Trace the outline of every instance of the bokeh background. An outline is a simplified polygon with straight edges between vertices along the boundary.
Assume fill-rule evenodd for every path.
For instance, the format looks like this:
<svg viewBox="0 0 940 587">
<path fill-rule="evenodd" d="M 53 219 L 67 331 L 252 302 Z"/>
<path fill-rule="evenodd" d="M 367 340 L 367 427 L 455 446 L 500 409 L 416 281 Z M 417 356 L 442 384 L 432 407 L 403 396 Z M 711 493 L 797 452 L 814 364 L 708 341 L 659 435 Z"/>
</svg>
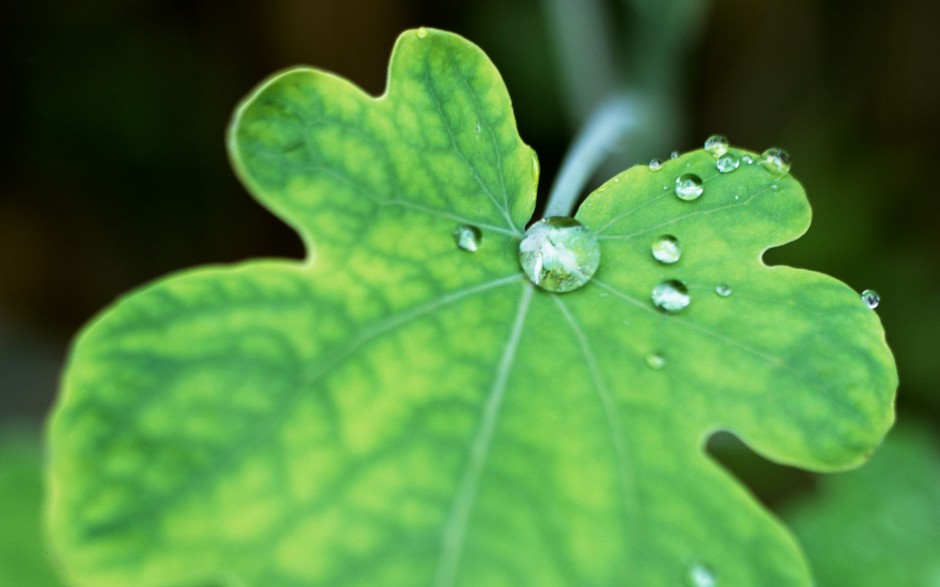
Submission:
<svg viewBox="0 0 940 587">
<path fill-rule="evenodd" d="M 880 314 L 900 370 L 899 420 L 919 423 L 936 440 L 940 411 L 940 80 L 940 4 L 935 0 L 790 0 L 782 2 L 743 0 L 619 0 L 566 2 L 562 0 L 487 0 L 440 2 L 432 0 L 87 0 L 80 2 L 34 0 L 0 5 L 0 422 L 40 422 L 51 405 L 70 338 L 83 323 L 122 293 L 176 269 L 261 256 L 302 256 L 299 238 L 252 200 L 236 181 L 225 156 L 224 134 L 232 108 L 256 83 L 277 69 L 307 63 L 342 74 L 373 94 L 382 92 L 389 50 L 402 29 L 424 25 L 453 30 L 481 45 L 502 72 L 513 100 L 522 137 L 539 153 L 543 175 L 540 197 L 545 197 L 567 147 L 589 109 L 610 89 L 647 90 L 659 107 L 643 134 L 612 154 L 620 167 L 699 147 L 707 135 L 720 131 L 738 145 L 756 150 L 781 145 L 793 155 L 793 174 L 805 185 L 815 212 L 813 228 L 801 241 L 768 253 L 768 260 L 824 271 L 860 290 L 873 287 L 882 295 Z M 772 506 L 814 489 L 815 478 L 762 462 L 728 438 L 717 438 L 711 447 Z M 601 42 L 613 48 L 606 56 L 577 53 Z"/>
</svg>

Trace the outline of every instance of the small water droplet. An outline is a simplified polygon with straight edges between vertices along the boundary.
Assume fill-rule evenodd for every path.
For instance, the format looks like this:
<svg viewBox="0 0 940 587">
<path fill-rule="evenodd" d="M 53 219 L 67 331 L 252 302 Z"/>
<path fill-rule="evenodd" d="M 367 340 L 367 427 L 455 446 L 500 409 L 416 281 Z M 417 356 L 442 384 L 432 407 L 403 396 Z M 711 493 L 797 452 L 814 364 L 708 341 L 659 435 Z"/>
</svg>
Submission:
<svg viewBox="0 0 940 587">
<path fill-rule="evenodd" d="M 603 298 L 607 298 L 609 294 L 605 291 L 601 291 L 599 294 L 599 297 L 603 299 Z"/>
<path fill-rule="evenodd" d="M 770 172 L 774 177 L 784 177 L 789 173 L 791 166 L 791 162 L 789 154 L 785 150 L 778 148 L 770 148 L 763 152 L 761 156 L 761 166 Z"/>
<path fill-rule="evenodd" d="M 744 155 L 743 157 L 742 155 L 742 161 L 746 164 L 751 166 L 754 162 L 753 158 L 749 155 Z"/>
<path fill-rule="evenodd" d="M 671 235 L 663 235 L 656 239 L 652 244 L 651 251 L 654 258 L 661 263 L 666 264 L 672 264 L 678 261 L 681 256 L 681 247 L 677 238 Z"/>
<path fill-rule="evenodd" d="M 779 185 L 777 184 L 773 184 L 770 186 L 770 190 L 773 191 L 778 191 L 779 187 Z"/>
<path fill-rule="evenodd" d="M 661 170 L 663 166 L 663 162 L 658 159 L 652 159 L 649 163 L 649 170 L 653 172 Z"/>
<path fill-rule="evenodd" d="M 620 183 L 620 177 L 618 176 L 613 179 L 614 183 Z"/>
<path fill-rule="evenodd" d="M 880 295 L 875 290 L 869 289 L 865 289 L 861 294 L 861 300 L 871 309 L 877 308 L 880 302 Z"/>
<path fill-rule="evenodd" d="M 675 313 L 681 311 L 689 305 L 691 300 L 687 287 L 681 281 L 675 280 L 667 280 L 658 284 L 653 288 L 651 296 L 655 306 L 659 309 L 669 313 Z"/>
<path fill-rule="evenodd" d="M 697 175 L 689 173 L 681 175 L 677 178 L 675 183 L 674 192 L 681 200 L 688 201 L 696 200 L 703 194 L 704 188 L 702 179 Z"/>
<path fill-rule="evenodd" d="M 740 166 L 740 161 L 738 157 L 732 153 L 728 153 L 718 158 L 716 162 L 716 167 L 720 173 L 729 173 L 735 171 Z"/>
<path fill-rule="evenodd" d="M 740 200 L 740 195 L 736 195 L 738 194 L 734 195 L 734 200 L 736 201 Z"/>
<path fill-rule="evenodd" d="M 482 128 L 480 123 L 476 123 L 475 128 L 476 133 L 479 134 L 481 133 Z"/>
<path fill-rule="evenodd" d="M 428 34 L 428 30 L 424 27 L 419 27 L 416 32 L 416 36 L 420 39 L 426 38 Z"/>
<path fill-rule="evenodd" d="M 657 352 L 651 354 L 647 356 L 645 361 L 648 367 L 655 370 L 660 370 L 664 368 L 666 364 L 666 359 L 661 353 Z"/>
<path fill-rule="evenodd" d="M 704 144 L 704 149 L 712 155 L 713 157 L 718 158 L 726 154 L 729 147 L 729 142 L 727 138 L 721 135 L 717 134 L 709 137 Z"/>
<path fill-rule="evenodd" d="M 728 284 L 721 283 L 716 286 L 715 290 L 716 294 L 722 297 L 729 297 L 733 292 L 732 288 Z"/>
<path fill-rule="evenodd" d="M 671 188 L 670 187 L 669 185 L 666 185 L 662 186 L 662 188 L 663 191 L 667 191 Z"/>
<path fill-rule="evenodd" d="M 680 156 L 679 152 L 677 151 L 672 151 L 670 155 L 670 158 L 674 160 L 678 159 Z"/>
<path fill-rule="evenodd" d="M 592 231 L 574 219 L 565 217 L 549 217 L 534 223 L 527 231 L 519 246 L 519 254 L 520 264 L 525 274 L 534 284 L 547 291 L 563 293 L 577 289 L 588 283 L 598 268 L 600 260 L 600 250 L 597 238 Z"/>
<path fill-rule="evenodd" d="M 476 252 L 482 243 L 482 233 L 478 227 L 466 224 L 460 224 L 453 230 L 452 234 L 455 242 L 460 249 L 470 252 Z"/>
<path fill-rule="evenodd" d="M 687 575 L 687 585 L 690 587 L 717 587 L 717 581 L 714 572 L 707 566 L 701 563 L 694 563 L 689 567 Z"/>
</svg>

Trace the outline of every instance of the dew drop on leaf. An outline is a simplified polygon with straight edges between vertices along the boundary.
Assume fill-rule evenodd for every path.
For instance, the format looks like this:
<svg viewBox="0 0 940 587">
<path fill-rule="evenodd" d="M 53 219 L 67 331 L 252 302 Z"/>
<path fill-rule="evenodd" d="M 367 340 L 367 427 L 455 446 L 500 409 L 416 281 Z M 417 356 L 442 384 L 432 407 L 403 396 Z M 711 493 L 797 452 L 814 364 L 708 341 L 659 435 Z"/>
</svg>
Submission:
<svg viewBox="0 0 940 587">
<path fill-rule="evenodd" d="M 748 155 L 744 155 L 741 160 L 747 165 L 751 165 L 755 162 L 754 161 L 752 157 Z"/>
<path fill-rule="evenodd" d="M 717 582 L 714 572 L 706 565 L 699 563 L 694 563 L 689 568 L 686 577 L 686 584 L 690 587 L 717 587 Z"/>
<path fill-rule="evenodd" d="M 675 313 L 680 311 L 687 307 L 690 303 L 691 297 L 686 286 L 683 282 L 676 280 L 667 280 L 658 284 L 653 288 L 651 296 L 654 305 L 659 309 L 669 313 Z"/>
<path fill-rule="evenodd" d="M 704 144 L 704 149 L 714 157 L 719 158 L 727 153 L 729 146 L 729 142 L 727 138 L 721 135 L 716 134 L 709 137 Z"/>
<path fill-rule="evenodd" d="M 785 150 L 778 148 L 769 148 L 761 156 L 761 166 L 770 172 L 774 177 L 784 177 L 789 173 L 791 166 L 791 162 L 789 154 Z"/>
<path fill-rule="evenodd" d="M 453 230 L 452 234 L 456 244 L 461 249 L 470 252 L 476 252 L 482 243 L 482 233 L 478 227 L 466 224 L 460 224 Z"/>
<path fill-rule="evenodd" d="M 663 166 L 663 162 L 658 159 L 652 159 L 649 163 L 649 170 L 653 172 L 661 170 Z"/>
<path fill-rule="evenodd" d="M 671 235 L 663 235 L 656 239 L 651 246 L 651 251 L 655 260 L 664 264 L 672 264 L 678 261 L 681 256 L 681 246 L 677 238 Z"/>
<path fill-rule="evenodd" d="M 861 293 L 861 300 L 871 309 L 877 308 L 880 302 L 880 295 L 875 290 L 867 289 Z"/>
<path fill-rule="evenodd" d="M 730 173 L 739 168 L 740 160 L 736 155 L 729 153 L 718 158 L 716 162 L 716 167 L 720 173 Z"/>
<path fill-rule="evenodd" d="M 700 197 L 704 191 L 703 180 L 697 175 L 689 173 L 679 176 L 676 180 L 674 190 L 676 196 L 685 201 L 691 201 Z"/>
<path fill-rule="evenodd" d="M 420 39 L 426 38 L 428 34 L 428 30 L 424 27 L 419 27 L 416 32 L 416 36 Z"/>
<path fill-rule="evenodd" d="M 600 250 L 597 238 L 592 231 L 576 220 L 565 217 L 549 217 L 534 223 L 527 231 L 519 246 L 519 258 L 521 267 L 526 275 L 534 284 L 547 291 L 562 293 L 577 289 L 588 283 L 598 268 L 600 260 Z"/>
<path fill-rule="evenodd" d="M 670 155 L 670 158 L 674 160 L 678 159 L 680 155 L 678 151 L 672 151 Z"/>
<path fill-rule="evenodd" d="M 732 288 L 728 285 L 724 283 L 721 283 L 716 286 L 715 290 L 716 294 L 722 297 L 729 297 L 733 292 Z"/>
<path fill-rule="evenodd" d="M 652 369 L 656 370 L 660 370 L 664 368 L 666 364 L 666 359 L 662 354 L 657 352 L 658 353 L 653 353 L 647 356 L 645 361 L 647 366 Z"/>
</svg>

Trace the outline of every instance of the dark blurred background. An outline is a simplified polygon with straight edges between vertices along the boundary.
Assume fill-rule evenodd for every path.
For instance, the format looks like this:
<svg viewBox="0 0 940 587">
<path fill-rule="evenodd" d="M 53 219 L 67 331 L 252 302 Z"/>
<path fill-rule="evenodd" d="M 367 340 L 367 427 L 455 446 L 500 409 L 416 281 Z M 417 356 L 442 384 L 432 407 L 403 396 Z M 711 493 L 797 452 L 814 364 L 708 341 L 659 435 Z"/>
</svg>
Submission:
<svg viewBox="0 0 940 587">
<path fill-rule="evenodd" d="M 579 121 L 570 96 L 578 91 L 557 65 L 569 55 L 558 36 L 558 0 L 482 0 L 443 3 L 430 0 L 228 0 L 88 0 L 81 2 L 34 0 L 0 5 L 0 121 L 0 420 L 41 419 L 51 404 L 69 340 L 82 324 L 121 293 L 176 269 L 261 256 L 302 256 L 299 239 L 252 200 L 234 179 L 225 155 L 224 134 L 232 108 L 255 84 L 277 69 L 306 63 L 340 73 L 373 94 L 382 92 L 388 56 L 397 35 L 405 28 L 427 25 L 456 31 L 483 47 L 502 72 L 514 102 L 521 135 L 540 155 L 543 173 L 540 197 L 544 197 Z M 699 147 L 707 135 L 718 131 L 746 148 L 786 147 L 815 209 L 814 226 L 802 240 L 767 255 L 770 260 L 824 271 L 860 290 L 873 287 L 882 294 L 881 315 L 900 368 L 900 417 L 925 418 L 936 424 L 940 410 L 940 260 L 940 147 L 940 1 L 823 0 L 678 2 L 690 22 L 669 25 L 668 1 L 601 2 L 617 54 L 614 64 L 628 85 L 660 79 L 660 99 L 669 102 L 659 139 L 625 146 L 624 165 Z"/>
</svg>

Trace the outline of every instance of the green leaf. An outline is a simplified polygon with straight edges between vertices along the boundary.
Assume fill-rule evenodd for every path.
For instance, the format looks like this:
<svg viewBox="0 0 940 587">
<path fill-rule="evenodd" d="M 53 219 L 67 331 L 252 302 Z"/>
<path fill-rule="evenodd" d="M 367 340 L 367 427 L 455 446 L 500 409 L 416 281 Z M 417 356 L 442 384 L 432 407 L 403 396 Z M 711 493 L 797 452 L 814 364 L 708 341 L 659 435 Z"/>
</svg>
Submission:
<svg viewBox="0 0 940 587">
<path fill-rule="evenodd" d="M 39 447 L 39 430 L 28 426 L 6 424 L 0 427 L 0 585 L 39 587 L 63 585 L 56 576 L 44 545 L 41 527 L 42 481 L 42 465 Z"/>
<path fill-rule="evenodd" d="M 819 587 L 850 585 L 854 587 L 920 587 L 937 585 L 940 577 L 940 444 L 935 434 L 923 424 L 907 422 L 895 429 L 869 463 L 858 470 L 821 479 L 815 494 L 789 507 L 784 514 L 805 547 Z"/>
<path fill-rule="evenodd" d="M 108 309 L 82 332 L 73 348 L 51 425 L 51 516 L 55 549 L 82 583 L 98 585 L 177 585 L 209 580 L 232 585 L 478 586 L 667 585 L 712 575 L 723 585 L 808 585 L 808 571 L 793 538 L 702 450 L 709 433 L 728 428 L 767 458 L 818 470 L 841 469 L 861 462 L 890 426 L 896 376 L 877 316 L 847 286 L 819 274 L 760 263 L 762 250 L 795 238 L 808 227 L 809 207 L 796 180 L 776 177 L 755 163 L 720 175 L 710 154 L 697 150 L 654 171 L 632 168 L 591 195 L 577 216 L 601 237 L 601 266 L 594 281 L 573 293 L 549 294 L 524 279 L 518 264 L 518 244 L 534 206 L 538 168 L 533 152 L 518 138 L 508 96 L 497 71 L 478 48 L 450 33 L 421 29 L 402 34 L 393 52 L 387 94 L 373 99 L 340 78 L 317 70 L 293 69 L 269 79 L 237 109 L 229 140 L 234 167 L 253 195 L 302 234 L 310 252 L 306 262 L 268 260 L 185 272 L 139 290 Z M 692 305 L 674 316 L 654 309 L 649 292 L 663 279 L 682 279 L 691 291 Z M 651 241 L 666 231 L 681 239 L 684 253 L 675 265 L 658 265 L 650 255 Z M 671 194 L 676 175 L 692 171 L 705 179 L 705 195 L 691 203 Z M 483 238 L 475 253 L 457 247 L 452 233 L 461 224 L 479 227 Z M 734 288 L 729 298 L 713 293 L 718 282 Z M 647 364 L 656 352 L 666 361 L 658 370 Z"/>
</svg>

